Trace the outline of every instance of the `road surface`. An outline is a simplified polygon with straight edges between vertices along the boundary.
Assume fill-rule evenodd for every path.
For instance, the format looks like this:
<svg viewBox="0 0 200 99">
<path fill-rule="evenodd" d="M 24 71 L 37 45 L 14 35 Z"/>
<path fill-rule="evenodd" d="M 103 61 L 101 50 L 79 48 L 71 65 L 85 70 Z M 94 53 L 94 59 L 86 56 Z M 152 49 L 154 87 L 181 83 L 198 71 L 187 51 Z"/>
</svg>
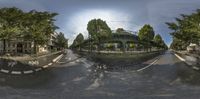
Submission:
<svg viewBox="0 0 200 99">
<path fill-rule="evenodd" d="M 184 63 L 179 60 L 172 52 L 168 51 L 164 54 L 160 56 L 145 63 L 146 65 L 136 70 L 118 71 L 111 71 L 90 69 L 94 63 L 85 59 L 86 58 L 80 58 L 75 54 L 69 50 L 67 56 L 60 60 L 60 62 L 56 64 L 51 68 L 42 72 L 33 75 L 25 76 L 11 76 L 0 74 L 0 99 L 200 99 L 200 73 L 191 69 Z"/>
</svg>

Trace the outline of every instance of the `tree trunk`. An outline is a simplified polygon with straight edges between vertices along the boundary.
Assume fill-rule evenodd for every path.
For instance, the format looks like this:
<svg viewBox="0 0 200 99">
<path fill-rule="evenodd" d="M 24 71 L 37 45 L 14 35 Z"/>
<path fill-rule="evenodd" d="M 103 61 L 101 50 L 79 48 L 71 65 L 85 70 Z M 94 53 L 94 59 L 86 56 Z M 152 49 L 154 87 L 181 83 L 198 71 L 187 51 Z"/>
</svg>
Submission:
<svg viewBox="0 0 200 99">
<path fill-rule="evenodd" d="M 100 50 L 101 40 L 99 37 L 99 41 L 97 45 L 97 50 L 98 54 L 100 54 Z"/>
<path fill-rule="evenodd" d="M 6 39 L 3 39 L 3 54 L 7 53 L 6 52 Z"/>
<path fill-rule="evenodd" d="M 37 46 L 38 46 L 36 42 L 34 42 L 34 55 L 35 53 L 37 56 L 38 52 L 37 54 L 38 50 Z"/>
</svg>

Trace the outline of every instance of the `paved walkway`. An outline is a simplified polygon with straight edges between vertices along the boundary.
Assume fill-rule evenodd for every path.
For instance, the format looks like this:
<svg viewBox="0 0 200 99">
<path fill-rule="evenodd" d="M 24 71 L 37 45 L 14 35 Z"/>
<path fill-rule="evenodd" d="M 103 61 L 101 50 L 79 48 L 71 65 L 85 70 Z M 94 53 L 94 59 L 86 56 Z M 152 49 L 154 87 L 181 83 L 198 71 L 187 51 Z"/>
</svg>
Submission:
<svg viewBox="0 0 200 99">
<path fill-rule="evenodd" d="M 200 64 L 199 59 L 200 59 L 198 55 L 191 54 L 186 52 L 187 51 L 175 51 L 175 55 L 182 61 L 186 63 L 186 64 L 190 66 L 195 70 L 200 70 Z"/>
<path fill-rule="evenodd" d="M 40 58 L 48 56 L 52 56 L 52 55 L 61 53 L 61 51 L 57 51 L 57 52 L 48 53 L 41 55 L 36 56 L 36 55 L 31 56 L 31 55 L 15 56 L 0 56 L 0 58 L 7 59 L 16 60 L 17 61 L 21 61 L 32 60 L 38 58 Z"/>
<path fill-rule="evenodd" d="M 31 74 L 45 69 L 52 65 L 54 63 L 61 59 L 63 56 L 63 54 L 59 52 L 60 53 L 56 52 L 58 53 L 54 53 L 50 55 L 50 54 L 42 56 L 35 58 L 31 58 L 23 60 L 24 59 L 20 60 L 11 58 L 1 58 L 0 61 L 0 72 L 10 74 L 14 74 L 18 75 L 23 74 Z"/>
</svg>

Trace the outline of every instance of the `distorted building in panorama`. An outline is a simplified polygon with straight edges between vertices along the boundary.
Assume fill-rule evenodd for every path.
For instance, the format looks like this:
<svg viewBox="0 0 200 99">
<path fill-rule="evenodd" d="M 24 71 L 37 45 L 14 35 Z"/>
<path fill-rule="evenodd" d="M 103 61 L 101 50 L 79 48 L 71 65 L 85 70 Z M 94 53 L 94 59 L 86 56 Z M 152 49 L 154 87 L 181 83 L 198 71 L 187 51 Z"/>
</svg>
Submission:
<svg viewBox="0 0 200 99">
<path fill-rule="evenodd" d="M 57 50 L 57 46 L 56 45 L 58 33 L 56 32 L 55 32 L 51 34 L 50 37 L 50 38 L 47 44 L 48 46 L 48 50 L 51 51 Z"/>
<path fill-rule="evenodd" d="M 121 50 L 125 51 L 132 50 L 137 50 L 138 42 L 139 44 L 138 39 L 138 35 L 137 37 L 136 32 L 133 32 L 121 29 L 119 29 L 115 31 L 112 31 L 112 37 L 110 39 L 103 43 L 103 47 L 105 48 L 109 48 L 113 50 Z"/>
<path fill-rule="evenodd" d="M 28 41 L 24 41 L 20 39 L 15 39 L 7 41 L 3 42 L 5 41 L 0 41 L 1 43 L 0 47 L 1 46 L 0 52 L 3 53 L 5 49 L 6 54 L 7 53 L 14 53 L 12 54 L 17 53 L 31 53 L 33 48 L 33 46 L 32 42 Z"/>
<path fill-rule="evenodd" d="M 8 41 L 6 39 L 5 43 L 2 39 L 0 42 L 0 53 L 4 53 L 17 54 L 21 54 L 19 53 L 25 54 L 29 54 L 34 53 L 34 42 L 33 42 L 26 40 L 26 41 L 20 38 L 16 38 Z M 56 43 L 55 45 L 57 33 L 52 33 L 50 37 L 49 36 L 49 41 L 47 42 L 48 43 L 42 46 L 40 45 L 36 48 L 38 48 L 37 53 L 47 53 L 53 50 L 54 49 L 56 49 Z"/>
</svg>

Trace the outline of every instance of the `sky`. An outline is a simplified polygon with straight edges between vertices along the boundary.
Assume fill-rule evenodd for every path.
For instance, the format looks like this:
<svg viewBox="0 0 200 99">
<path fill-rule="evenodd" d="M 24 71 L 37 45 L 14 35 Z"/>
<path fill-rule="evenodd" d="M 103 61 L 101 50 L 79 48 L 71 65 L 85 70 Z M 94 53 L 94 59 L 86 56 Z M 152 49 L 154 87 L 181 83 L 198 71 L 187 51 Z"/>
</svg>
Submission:
<svg viewBox="0 0 200 99">
<path fill-rule="evenodd" d="M 59 14 L 56 18 L 56 22 L 55 23 L 60 29 L 57 30 L 57 32 L 63 32 L 69 40 L 69 44 L 71 44 L 78 33 L 83 33 L 86 39 L 88 34 L 87 29 L 87 24 L 90 20 L 95 18 L 99 18 L 107 22 L 107 23 L 113 31 L 118 28 L 123 28 L 130 31 L 139 31 L 140 28 L 146 24 L 152 25 L 156 34 L 160 34 L 168 46 L 172 41 L 172 37 L 168 34 L 172 31 L 168 29 L 168 28 L 165 22 L 174 22 L 176 17 L 180 17 L 180 14 L 189 14 L 194 13 L 196 9 L 200 8 L 200 0 L 0 0 L 0 8 L 5 7 L 16 7 L 21 9 L 25 11 L 29 11 L 34 9 L 40 11 L 46 11 L 55 12 Z"/>
</svg>

